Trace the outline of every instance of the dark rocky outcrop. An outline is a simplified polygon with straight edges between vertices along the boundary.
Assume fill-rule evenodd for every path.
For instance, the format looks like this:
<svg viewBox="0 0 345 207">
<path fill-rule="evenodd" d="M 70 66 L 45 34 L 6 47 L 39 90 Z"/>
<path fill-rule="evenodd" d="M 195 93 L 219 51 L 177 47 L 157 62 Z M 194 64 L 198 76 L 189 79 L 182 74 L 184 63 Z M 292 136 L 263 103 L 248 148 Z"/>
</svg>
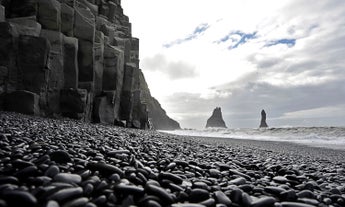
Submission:
<svg viewBox="0 0 345 207">
<path fill-rule="evenodd" d="M 210 127 L 227 128 L 222 116 L 221 108 L 220 107 L 216 107 L 213 111 L 212 115 L 207 121 L 206 128 Z"/>
<path fill-rule="evenodd" d="M 261 113 L 261 119 L 260 128 L 264 128 L 268 127 L 267 123 L 266 122 L 266 114 L 265 110 L 262 110 Z"/>
<path fill-rule="evenodd" d="M 5 102 L 4 106 L 5 110 L 12 111 L 16 111 L 21 113 L 34 115 L 38 115 L 40 110 L 39 107 L 39 96 L 34 93 L 27 91 L 23 90 L 19 90 L 9 93 L 7 93 L 5 97 Z"/>
<path fill-rule="evenodd" d="M 149 115 L 152 125 L 157 127 L 157 128 L 165 130 L 169 130 L 180 129 L 180 127 L 179 123 L 167 116 L 165 111 L 161 106 L 159 102 L 154 98 L 152 97 L 148 105 L 149 109 Z"/>
<path fill-rule="evenodd" d="M 121 0 L 104 0 L 100 1 L 88 0 L 1 0 L 0 6 L 0 109 L 52 117 L 64 116 L 89 122 L 98 122 L 112 124 L 124 124 L 129 127 L 141 128 L 172 129 L 179 128 L 179 124 L 168 117 L 158 102 L 151 96 L 143 75 L 139 67 L 139 38 L 132 37 L 130 20 L 123 12 L 121 5 Z"/>
</svg>

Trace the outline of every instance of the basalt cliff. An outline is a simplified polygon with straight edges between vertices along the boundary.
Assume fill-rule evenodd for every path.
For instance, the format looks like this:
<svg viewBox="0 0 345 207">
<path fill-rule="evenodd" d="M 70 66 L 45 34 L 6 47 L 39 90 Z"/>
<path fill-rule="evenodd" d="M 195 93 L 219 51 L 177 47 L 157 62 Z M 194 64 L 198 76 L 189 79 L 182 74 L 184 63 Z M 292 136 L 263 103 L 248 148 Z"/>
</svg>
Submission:
<svg viewBox="0 0 345 207">
<path fill-rule="evenodd" d="M 67 117 L 84 121 L 122 125 L 129 127 L 144 128 L 169 129 L 180 128 L 179 124 L 168 117 L 156 99 L 152 97 L 142 72 L 139 68 L 139 39 L 131 36 L 131 24 L 128 17 L 124 15 L 120 0 L 0 0 L 0 110 L 5 110 L 50 117 Z"/>
</svg>

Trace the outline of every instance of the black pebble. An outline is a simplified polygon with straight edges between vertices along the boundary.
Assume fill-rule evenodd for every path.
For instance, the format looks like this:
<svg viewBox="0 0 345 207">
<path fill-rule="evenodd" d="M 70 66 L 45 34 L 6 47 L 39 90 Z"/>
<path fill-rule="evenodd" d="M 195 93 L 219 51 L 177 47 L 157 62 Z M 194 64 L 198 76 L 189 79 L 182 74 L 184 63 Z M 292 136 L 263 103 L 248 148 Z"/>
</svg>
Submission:
<svg viewBox="0 0 345 207">
<path fill-rule="evenodd" d="M 55 151 L 50 154 L 49 155 L 51 160 L 56 162 L 59 163 L 64 163 L 71 162 L 71 160 L 70 156 L 66 151 L 60 150 L 59 151 Z"/>
<path fill-rule="evenodd" d="M 4 198 L 9 206 L 18 207 L 23 206 L 28 207 L 32 207 L 36 206 L 37 202 L 37 200 L 31 193 L 23 191 L 19 191 L 15 190 L 16 191 L 11 191 L 4 193 Z"/>
</svg>

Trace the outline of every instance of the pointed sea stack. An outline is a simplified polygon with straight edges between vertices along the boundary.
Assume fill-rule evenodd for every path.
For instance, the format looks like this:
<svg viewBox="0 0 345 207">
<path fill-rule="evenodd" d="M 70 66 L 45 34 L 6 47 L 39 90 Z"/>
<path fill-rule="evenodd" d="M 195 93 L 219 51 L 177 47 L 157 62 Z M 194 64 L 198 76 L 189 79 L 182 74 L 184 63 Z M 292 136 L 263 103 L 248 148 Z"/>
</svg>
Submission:
<svg viewBox="0 0 345 207">
<path fill-rule="evenodd" d="M 267 123 L 266 122 L 266 113 L 263 109 L 261 112 L 261 119 L 260 128 L 264 128 L 268 127 Z"/>
<path fill-rule="evenodd" d="M 213 112 L 212 116 L 207 120 L 206 128 L 213 127 L 223 128 L 227 128 L 223 119 L 221 109 L 222 108 L 218 107 L 214 109 Z"/>
</svg>

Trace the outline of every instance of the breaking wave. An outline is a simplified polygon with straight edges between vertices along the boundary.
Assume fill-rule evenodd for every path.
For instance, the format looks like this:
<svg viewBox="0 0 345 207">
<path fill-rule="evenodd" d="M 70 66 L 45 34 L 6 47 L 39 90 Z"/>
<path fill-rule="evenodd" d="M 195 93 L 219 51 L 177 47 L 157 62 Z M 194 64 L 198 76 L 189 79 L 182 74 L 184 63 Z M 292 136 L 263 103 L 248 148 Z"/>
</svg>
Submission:
<svg viewBox="0 0 345 207">
<path fill-rule="evenodd" d="M 312 146 L 323 147 L 337 149 L 341 149 L 345 150 L 345 127 L 290 127 L 286 128 L 243 128 L 235 129 L 213 128 L 209 128 L 201 130 L 185 130 L 165 131 L 163 132 L 179 135 L 189 136 L 210 137 L 224 138 L 243 139 L 267 141 L 277 141 L 290 142 L 309 145 Z"/>
</svg>

